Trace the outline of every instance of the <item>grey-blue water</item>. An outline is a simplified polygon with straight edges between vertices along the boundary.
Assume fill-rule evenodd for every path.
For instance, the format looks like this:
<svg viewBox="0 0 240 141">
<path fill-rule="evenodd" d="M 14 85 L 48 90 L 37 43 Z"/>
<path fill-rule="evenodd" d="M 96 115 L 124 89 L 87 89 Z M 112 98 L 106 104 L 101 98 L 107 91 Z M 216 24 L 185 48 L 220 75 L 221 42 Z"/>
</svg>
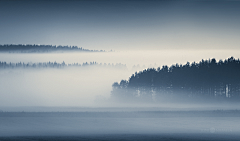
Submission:
<svg viewBox="0 0 240 141">
<path fill-rule="evenodd" d="M 0 112 L 0 140 L 240 140 L 239 132 L 240 133 L 240 110 L 173 110 L 157 110 L 156 108 L 152 110 L 138 108 L 134 109 L 134 108 L 126 110 L 128 108 L 103 108 L 95 109 L 83 108 L 77 112 L 65 112 L 63 111 L 59 112 L 55 111 L 51 112 L 10 112 L 4 111 Z"/>
</svg>

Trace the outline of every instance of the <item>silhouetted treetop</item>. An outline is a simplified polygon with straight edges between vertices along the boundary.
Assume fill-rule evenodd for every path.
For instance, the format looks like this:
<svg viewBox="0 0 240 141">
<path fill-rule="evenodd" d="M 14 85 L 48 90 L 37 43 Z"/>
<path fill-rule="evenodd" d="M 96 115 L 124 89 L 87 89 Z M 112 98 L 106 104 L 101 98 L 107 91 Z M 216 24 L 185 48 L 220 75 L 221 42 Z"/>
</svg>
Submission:
<svg viewBox="0 0 240 141">
<path fill-rule="evenodd" d="M 0 60 L 0 70 L 3 69 L 9 69 L 26 68 L 63 68 L 80 67 L 96 66 L 99 67 L 105 67 L 119 69 L 127 69 L 126 64 L 117 63 L 115 64 L 111 64 L 92 62 L 85 62 L 81 64 L 79 63 L 66 64 L 64 61 L 61 63 L 53 62 L 49 62 L 31 63 L 24 63 L 20 62 L 16 63 L 12 63 L 2 62 Z"/>
<path fill-rule="evenodd" d="M 14 52 L 25 53 L 44 52 L 48 52 L 61 51 L 59 52 L 68 51 L 74 51 L 97 52 L 103 52 L 106 50 L 93 50 L 85 49 L 81 47 L 73 46 L 64 46 L 58 45 L 60 46 L 52 45 L 40 45 L 32 44 L 34 45 L 28 44 L 27 45 L 21 44 L 16 44 L 18 45 L 12 44 L 6 44 L 4 45 L 0 45 L 0 52 Z"/>
<path fill-rule="evenodd" d="M 163 97 L 177 97 L 181 98 L 198 97 L 220 97 L 236 99 L 240 99 L 240 63 L 239 59 L 235 59 L 233 56 L 223 61 L 224 60 L 220 60 L 217 62 L 215 58 L 207 60 L 203 60 L 197 63 L 195 62 L 189 63 L 188 61 L 185 65 L 179 64 L 175 64 L 171 66 L 166 66 L 158 67 L 157 69 L 153 68 L 149 68 L 142 71 L 137 72 L 131 76 L 128 80 L 123 80 L 119 83 L 116 82 L 112 85 L 113 89 L 112 93 L 112 97 L 116 97 L 120 99 L 127 96 L 132 97 L 153 100 L 161 99 Z"/>
</svg>

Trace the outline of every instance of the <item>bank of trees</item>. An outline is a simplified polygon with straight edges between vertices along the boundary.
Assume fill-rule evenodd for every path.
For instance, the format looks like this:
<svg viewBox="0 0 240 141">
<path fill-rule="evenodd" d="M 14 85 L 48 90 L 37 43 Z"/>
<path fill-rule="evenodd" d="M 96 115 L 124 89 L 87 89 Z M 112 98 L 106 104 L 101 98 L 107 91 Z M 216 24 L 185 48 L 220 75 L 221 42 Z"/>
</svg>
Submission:
<svg viewBox="0 0 240 141">
<path fill-rule="evenodd" d="M 54 62 L 49 62 L 31 63 L 24 63 L 20 62 L 16 63 L 12 63 L 2 62 L 0 60 L 0 70 L 3 69 L 9 69 L 26 68 L 64 68 L 81 67 L 91 67 L 89 66 L 104 67 L 120 69 L 127 69 L 126 64 L 116 63 L 117 64 L 103 63 L 92 62 L 78 63 L 67 64 L 64 62 L 60 63 Z"/>
<path fill-rule="evenodd" d="M 194 62 L 190 64 L 188 61 L 185 65 L 177 64 L 170 66 L 163 66 L 156 69 L 154 68 L 149 68 L 134 74 L 127 80 L 123 80 L 119 83 L 117 82 L 113 83 L 112 88 L 112 97 L 121 100 L 138 99 L 150 101 L 154 100 L 165 99 L 187 99 L 191 98 L 195 99 L 202 98 L 212 99 L 210 98 L 231 99 L 240 99 L 240 63 L 239 59 L 231 57 L 223 61 L 224 60 L 219 60 L 217 63 L 216 59 L 203 60 L 198 63 Z"/>
<path fill-rule="evenodd" d="M 104 52 L 104 50 L 93 50 L 85 49 L 81 47 L 73 46 L 64 46 L 58 45 L 60 46 L 52 45 L 46 45 L 26 44 L 28 45 L 22 44 L 6 44 L 4 45 L 0 45 L 0 52 L 6 52 L 15 53 L 13 52 L 22 53 L 34 53 L 49 52 L 53 52 L 60 51 L 58 52 L 69 51 L 74 51 L 91 52 Z"/>
</svg>

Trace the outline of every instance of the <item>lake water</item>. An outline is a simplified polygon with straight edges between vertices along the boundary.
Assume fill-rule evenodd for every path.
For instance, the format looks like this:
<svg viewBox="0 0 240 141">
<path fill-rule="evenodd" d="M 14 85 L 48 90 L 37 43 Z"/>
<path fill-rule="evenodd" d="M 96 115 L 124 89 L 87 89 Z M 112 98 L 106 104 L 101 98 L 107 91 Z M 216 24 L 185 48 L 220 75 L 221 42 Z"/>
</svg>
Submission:
<svg viewBox="0 0 240 141">
<path fill-rule="evenodd" d="M 137 109 L 130 111 L 125 111 L 121 109 L 123 111 L 107 111 L 109 110 L 95 112 L 84 109 L 87 111 L 77 112 L 0 112 L 0 140 L 5 138 L 9 140 L 13 139 L 17 140 L 26 139 L 26 135 L 30 139 L 39 139 L 52 140 L 57 138 L 62 139 L 66 138 L 73 139 L 87 139 L 91 140 L 91 138 L 96 140 L 101 139 L 110 140 L 114 139 L 118 140 L 123 139 L 128 140 L 140 138 L 139 136 L 142 135 L 144 140 L 155 139 L 168 139 L 170 138 L 191 140 L 196 139 L 211 140 L 223 140 L 224 138 L 228 140 L 235 140 L 239 139 L 240 127 L 239 129 L 240 119 L 240 110 L 208 110 L 200 111 L 202 110 L 188 111 L 185 110 L 181 111 L 163 111 L 159 110 L 151 111 L 144 111 Z"/>
</svg>

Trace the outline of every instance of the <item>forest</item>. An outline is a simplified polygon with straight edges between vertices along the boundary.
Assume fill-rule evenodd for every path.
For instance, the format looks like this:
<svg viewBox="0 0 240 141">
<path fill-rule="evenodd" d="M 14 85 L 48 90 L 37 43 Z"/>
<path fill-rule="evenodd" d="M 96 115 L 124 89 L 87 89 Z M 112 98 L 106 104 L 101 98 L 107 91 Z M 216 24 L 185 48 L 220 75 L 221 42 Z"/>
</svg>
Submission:
<svg viewBox="0 0 240 141">
<path fill-rule="evenodd" d="M 34 45 L 29 44 L 25 45 L 26 44 L 3 44 L 5 45 L 0 45 L 0 52 L 18 53 L 40 53 L 44 52 L 44 53 L 48 52 L 52 52 L 61 51 L 59 52 L 66 51 L 74 51 L 91 52 L 105 52 L 105 50 L 93 50 L 85 49 L 81 47 L 73 46 L 64 46 L 58 45 L 60 46 L 52 45 L 42 45 L 32 44 Z"/>
<path fill-rule="evenodd" d="M 106 67 L 120 69 L 127 69 L 126 64 L 117 63 L 115 64 L 105 63 L 89 62 L 81 63 L 83 64 L 77 63 L 67 64 L 63 61 L 62 63 L 52 62 L 45 62 L 33 63 L 29 62 L 29 63 L 20 62 L 16 63 L 12 63 L 2 62 L 0 60 L 0 70 L 3 69 L 11 69 L 24 68 L 28 69 L 26 68 L 63 68 L 80 67 L 96 66 L 101 67 Z"/>
<path fill-rule="evenodd" d="M 112 84 L 112 88 L 111 97 L 117 100 L 124 101 L 134 100 L 151 101 L 162 101 L 166 100 L 185 101 L 190 99 L 193 100 L 200 100 L 212 99 L 223 100 L 230 99 L 234 101 L 240 101 L 240 60 L 233 57 L 224 60 L 220 60 L 217 62 L 215 58 L 206 60 L 202 60 L 198 63 L 194 62 L 190 63 L 188 61 L 185 65 L 179 64 L 175 64 L 171 66 L 166 66 L 158 67 L 157 69 L 153 68 L 149 68 L 135 73 L 127 80 L 121 80 L 120 83 L 116 82 Z"/>
</svg>

